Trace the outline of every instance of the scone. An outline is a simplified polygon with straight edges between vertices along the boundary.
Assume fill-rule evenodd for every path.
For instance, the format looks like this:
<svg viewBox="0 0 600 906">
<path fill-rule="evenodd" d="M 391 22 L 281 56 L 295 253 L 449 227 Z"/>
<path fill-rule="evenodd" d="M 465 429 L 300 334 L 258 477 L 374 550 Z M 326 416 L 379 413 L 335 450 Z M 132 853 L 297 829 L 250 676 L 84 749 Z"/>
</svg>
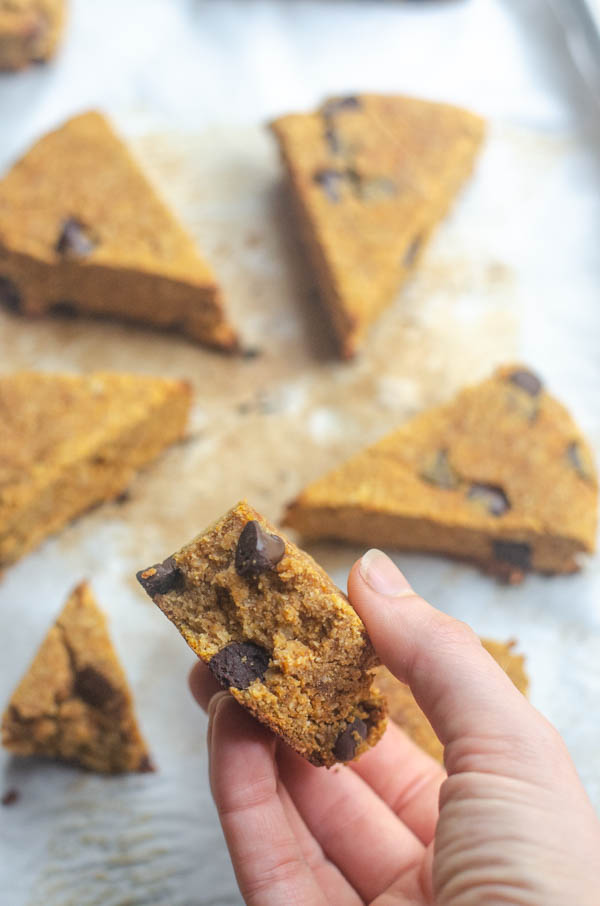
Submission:
<svg viewBox="0 0 600 906">
<path fill-rule="evenodd" d="M 2 426 L 0 450 L 0 569 L 16 560 L 75 517 L 99 502 L 115 498 L 127 488 L 137 471 L 183 435 L 191 402 L 191 389 L 187 382 L 129 374 L 101 373 L 80 376 L 34 372 L 20 372 L 0 378 L 0 419 Z"/>
<path fill-rule="evenodd" d="M 257 718 L 315 766 L 351 761 L 379 740 L 385 728 L 384 699 L 370 688 L 377 660 L 362 623 L 342 593 L 310 556 L 277 533 L 274 527 L 243 501 L 172 557 L 137 574 L 140 583 L 225 688 Z"/>
<path fill-rule="evenodd" d="M 115 317 L 150 325 L 156 328 L 181 331 L 198 342 L 230 351 L 238 346 L 235 331 L 226 319 L 219 288 L 211 270 L 200 256 L 191 238 L 159 197 L 128 150 L 102 115 L 92 112 L 75 117 L 37 142 L 0 183 L 0 300 L 15 311 L 32 316 L 54 311 Z"/>
<path fill-rule="evenodd" d="M 106 621 L 88 585 L 82 582 L 72 593 L 11 698 L 2 720 L 2 745 L 14 754 L 21 756 L 35 755 L 64 760 L 100 773 L 143 772 L 152 770 L 146 744 L 138 728 L 128 683 L 107 631 Z"/>
<path fill-rule="evenodd" d="M 363 344 L 368 329 L 413 270 L 435 226 L 439 223 L 470 173 L 484 134 L 484 121 L 473 113 L 448 105 L 406 97 L 369 94 L 328 99 L 315 113 L 285 115 L 272 123 L 289 180 L 293 208 L 312 271 L 342 356 L 351 358 Z"/>
<path fill-rule="evenodd" d="M 25 67 L 32 63 L 45 61 L 52 57 L 62 36 L 66 14 L 66 0 L 0 0 L 0 70 L 17 70 Z"/>
<path fill-rule="evenodd" d="M 387 700 L 390 718 L 397 724 L 423 749 L 434 758 L 441 762 L 443 761 L 443 748 L 431 725 L 415 700 L 408 686 L 400 682 L 382 665 L 377 671 L 376 684 Z M 524 657 L 514 652 L 515 641 L 504 643 L 492 640 L 481 639 L 483 645 L 507 674 L 522 694 L 527 695 L 529 681 L 524 666 Z"/>
<path fill-rule="evenodd" d="M 567 410 L 545 390 L 539 378 L 521 365 L 503 367 L 490 378 L 463 390 L 451 402 L 424 412 L 323 478 L 309 485 L 289 507 L 285 522 L 307 537 L 343 539 L 370 546 L 441 553 L 471 560 L 510 581 L 519 582 L 529 570 L 551 573 L 567 573 L 578 569 L 578 554 L 594 551 L 597 519 L 597 478 L 590 449 Z"/>
</svg>

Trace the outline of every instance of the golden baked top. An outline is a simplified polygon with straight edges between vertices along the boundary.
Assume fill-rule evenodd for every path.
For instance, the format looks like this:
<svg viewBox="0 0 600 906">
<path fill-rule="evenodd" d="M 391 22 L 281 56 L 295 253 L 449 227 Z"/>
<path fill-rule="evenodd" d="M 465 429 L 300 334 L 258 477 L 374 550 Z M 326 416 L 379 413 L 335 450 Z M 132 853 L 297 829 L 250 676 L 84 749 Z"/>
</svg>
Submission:
<svg viewBox="0 0 600 906">
<path fill-rule="evenodd" d="M 24 494 L 31 497 L 52 473 L 84 459 L 103 444 L 110 443 L 166 401 L 184 395 L 190 397 L 190 389 L 186 382 L 138 375 L 111 373 L 96 373 L 85 375 L 69 375 L 26 371 L 0 377 L 0 421 L 2 425 L 2 439 L 0 445 L 0 512 L 4 515 Z"/>
<path fill-rule="evenodd" d="M 0 183 L 0 247 L 49 263 L 62 260 L 63 256 L 75 255 L 79 263 L 101 264 L 163 274 L 202 286 L 216 284 L 212 272 L 200 257 L 193 241 L 159 197 L 126 147 L 100 113 L 89 112 L 75 117 L 42 138 L 18 161 Z"/>
<path fill-rule="evenodd" d="M 33 661 L 12 696 L 2 722 L 2 744 L 18 755 L 40 754 L 78 762 L 93 770 L 107 772 L 151 770 L 146 746 L 137 726 L 129 687 L 107 631 L 106 621 L 88 585 L 83 583 L 76 587 L 40 647 Z"/>
<path fill-rule="evenodd" d="M 444 213 L 470 169 L 484 133 L 484 121 L 477 115 L 449 105 L 406 97 L 368 94 L 328 99 L 315 113 L 284 115 L 272 124 L 299 203 L 309 244 L 318 246 L 322 267 L 318 268 L 317 281 L 330 283 L 329 303 L 342 307 L 347 337 L 345 353 L 351 354 L 366 325 L 390 299 L 405 271 L 409 270 L 429 232 Z"/>
<path fill-rule="evenodd" d="M 595 546 L 598 480 L 590 449 L 566 408 L 548 393 L 534 373 L 519 365 L 501 367 L 492 377 L 465 389 L 447 404 L 425 411 L 304 490 L 290 510 L 290 524 L 294 525 L 294 512 L 303 508 L 356 506 L 383 514 L 396 514 L 456 528 L 463 527 L 509 538 L 529 533 L 555 536 L 572 541 L 580 549 L 591 551 Z"/>
</svg>

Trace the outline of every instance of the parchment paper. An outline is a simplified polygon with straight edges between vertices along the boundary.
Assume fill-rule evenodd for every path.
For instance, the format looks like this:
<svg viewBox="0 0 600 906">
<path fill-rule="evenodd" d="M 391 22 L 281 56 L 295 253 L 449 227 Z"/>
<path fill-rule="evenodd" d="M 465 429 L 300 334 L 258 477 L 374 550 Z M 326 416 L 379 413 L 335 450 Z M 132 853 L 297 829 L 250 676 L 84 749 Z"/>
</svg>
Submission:
<svg viewBox="0 0 600 906">
<path fill-rule="evenodd" d="M 243 495 L 274 520 L 302 485 L 424 407 L 445 400 L 464 383 L 485 376 L 499 362 L 522 359 L 543 374 L 551 390 L 568 404 L 600 454 L 599 173 L 587 98 L 568 57 L 564 38 L 542 0 L 475 0 L 445 3 L 144 0 L 76 0 L 64 52 L 54 66 L 0 79 L 0 166 L 6 166 L 36 135 L 78 110 L 97 105 L 109 112 L 157 183 L 192 230 L 225 285 L 231 314 L 258 357 L 234 360 L 137 327 L 90 321 L 24 321 L 0 312 L 1 371 L 25 367 L 86 371 L 109 368 L 188 377 L 195 385 L 196 401 L 188 439 L 138 477 L 126 503 L 104 505 L 81 519 L 8 571 L 0 584 L 0 703 L 7 699 L 73 584 L 87 576 L 111 620 L 112 634 L 134 688 L 139 714 L 160 771 L 155 775 L 105 780 L 57 765 L 0 758 L 0 789 L 19 789 L 19 803 L 0 810 L 0 903 L 10 906 L 89 906 L 234 904 L 240 901 L 209 794 L 206 777 L 205 720 L 185 689 L 192 652 L 136 585 L 134 571 L 172 552 Z M 358 89 L 405 91 L 470 105 L 490 117 L 490 135 L 474 179 L 428 249 L 419 273 L 373 330 L 367 350 L 354 364 L 333 361 L 315 299 L 288 222 L 276 151 L 262 121 L 290 109 L 308 109 L 329 93 Z M 532 677 L 532 700 L 562 731 L 596 807 L 600 809 L 598 697 L 600 693 L 600 563 L 592 557 L 574 578 L 529 577 L 521 588 L 503 588 L 464 564 L 401 553 L 396 559 L 419 590 L 438 606 L 468 621 L 481 635 L 518 639 Z M 318 544 L 310 550 L 342 587 L 358 549 Z"/>
</svg>

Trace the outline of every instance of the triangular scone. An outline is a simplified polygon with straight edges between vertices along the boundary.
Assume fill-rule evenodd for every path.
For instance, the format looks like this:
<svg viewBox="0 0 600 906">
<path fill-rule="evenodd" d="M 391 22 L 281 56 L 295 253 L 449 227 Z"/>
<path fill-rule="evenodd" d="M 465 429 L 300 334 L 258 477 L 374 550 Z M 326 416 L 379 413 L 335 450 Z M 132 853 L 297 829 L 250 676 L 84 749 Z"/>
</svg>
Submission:
<svg viewBox="0 0 600 906">
<path fill-rule="evenodd" d="M 272 123 L 287 171 L 300 229 L 317 284 L 330 317 L 342 356 L 352 357 L 363 342 L 368 327 L 389 302 L 414 267 L 432 230 L 444 215 L 470 171 L 484 134 L 484 121 L 473 113 L 448 105 L 399 96 L 361 95 L 329 99 L 316 113 L 287 115 Z"/>
<path fill-rule="evenodd" d="M 14 70 L 23 68 L 33 62 L 40 62 L 48 59 L 53 55 L 63 30 L 66 10 L 66 0 L 0 0 L 0 70 Z"/>
<path fill-rule="evenodd" d="M 515 582 L 529 569 L 552 573 L 572 572 L 578 568 L 577 554 L 594 550 L 597 515 L 597 478 L 589 448 L 566 409 L 544 390 L 539 378 L 521 366 L 502 367 L 493 377 L 462 391 L 448 404 L 426 411 L 322 479 L 308 486 L 288 510 L 286 522 L 306 536 L 347 539 L 365 545 L 444 553 L 475 561 Z"/>
<path fill-rule="evenodd" d="M 248 710 L 312 763 L 329 766 L 354 759 L 379 740 L 385 728 L 385 701 L 372 687 L 373 669 L 378 662 L 363 625 L 347 599 L 309 555 L 297 548 L 245 502 L 241 502 L 202 534 L 170 558 L 137 574 L 147 594 L 176 626 L 188 644 L 209 667 L 216 678 Z"/>
<path fill-rule="evenodd" d="M 0 568 L 14 561 L 73 518 L 99 502 L 115 498 L 126 489 L 137 470 L 155 458 L 167 446 L 183 436 L 191 400 L 191 389 L 186 382 L 136 375 L 99 373 L 82 376 L 20 372 L 0 379 Z"/>
<path fill-rule="evenodd" d="M 93 111 L 76 117 L 44 137 L 16 164 L 0 184 L 0 298 L 14 309 L 33 316 L 49 311 L 70 311 L 125 318 L 168 329 L 175 328 L 203 343 L 230 350 L 236 346 L 236 335 L 225 316 L 219 289 L 209 267 L 200 257 L 192 240 L 160 198 L 126 148 L 103 116 Z"/>
<path fill-rule="evenodd" d="M 74 762 L 94 771 L 110 773 L 152 770 L 145 742 L 139 730 L 127 681 L 108 634 L 106 620 L 86 583 L 82 583 L 72 593 L 56 621 L 49 631 L 31 665 L 15 691 L 4 714 L 2 724 L 2 745 L 14 754 L 23 756 L 38 755 Z"/>
<path fill-rule="evenodd" d="M 387 698 L 390 718 L 397 724 L 424 750 L 439 761 L 443 762 L 443 747 L 426 717 L 418 705 L 408 686 L 400 682 L 383 666 L 378 669 L 376 676 L 376 685 Z M 514 652 L 515 641 L 504 643 L 492 640 L 482 639 L 482 644 L 507 674 L 519 691 L 527 696 L 529 681 L 524 666 L 524 657 Z"/>
</svg>

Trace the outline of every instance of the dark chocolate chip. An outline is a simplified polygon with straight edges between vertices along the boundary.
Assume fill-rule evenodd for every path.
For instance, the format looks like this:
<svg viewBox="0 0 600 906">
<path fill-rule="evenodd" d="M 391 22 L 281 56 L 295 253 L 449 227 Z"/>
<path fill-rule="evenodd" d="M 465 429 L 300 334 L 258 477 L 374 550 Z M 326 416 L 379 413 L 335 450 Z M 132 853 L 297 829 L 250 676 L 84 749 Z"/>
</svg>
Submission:
<svg viewBox="0 0 600 906">
<path fill-rule="evenodd" d="M 16 789 L 13 788 L 6 791 L 2 797 L 1 802 L 2 806 L 7 807 L 13 806 L 18 802 L 20 798 L 20 792 Z"/>
<path fill-rule="evenodd" d="M 530 545 L 524 542 L 518 542 L 497 540 L 493 542 L 493 549 L 494 557 L 500 562 L 509 564 L 521 570 L 529 570 L 531 567 L 531 549 Z"/>
<path fill-rule="evenodd" d="M 87 667 L 77 672 L 75 680 L 74 691 L 75 695 L 94 707 L 101 708 L 114 698 L 116 693 L 110 682 L 97 670 L 93 667 Z"/>
<path fill-rule="evenodd" d="M 279 536 L 265 532 L 257 521 L 251 520 L 244 527 L 239 538 L 235 554 L 235 570 L 242 577 L 256 576 L 274 568 L 284 556 L 285 550 L 285 542 Z"/>
<path fill-rule="evenodd" d="M 337 131 L 333 124 L 330 120 L 326 119 L 325 122 L 325 129 L 324 134 L 325 140 L 330 150 L 333 154 L 337 154 L 341 152 L 343 144 Z"/>
<path fill-rule="evenodd" d="M 75 318 L 78 314 L 77 307 L 74 302 L 64 301 L 53 303 L 50 309 L 51 313 L 60 317 L 67 318 Z"/>
<path fill-rule="evenodd" d="M 80 258 L 88 256 L 96 246 L 97 242 L 93 237 L 88 227 L 82 222 L 76 218 L 68 217 L 63 223 L 54 249 L 61 255 L 67 257 Z"/>
<path fill-rule="evenodd" d="M 415 238 L 412 241 L 408 246 L 405 252 L 402 262 L 403 267 L 409 269 L 414 265 L 424 238 L 420 235 Z"/>
<path fill-rule="evenodd" d="M 246 689 L 257 679 L 262 680 L 268 668 L 270 655 L 267 650 L 256 644 L 249 642 L 232 642 L 212 657 L 209 663 L 209 668 L 219 683 L 225 688 L 233 687 L 240 689 Z"/>
<path fill-rule="evenodd" d="M 484 484 L 472 484 L 467 495 L 468 499 L 482 503 L 491 515 L 496 516 L 500 516 L 510 509 L 510 503 L 503 489 L 497 486 Z"/>
<path fill-rule="evenodd" d="M 259 358 L 262 354 L 262 350 L 258 347 L 247 347 L 242 350 L 241 354 L 243 359 L 249 360 Z"/>
<path fill-rule="evenodd" d="M 370 202 L 377 202 L 391 198 L 397 194 L 397 187 L 395 182 L 391 178 L 380 176 L 360 179 L 357 188 L 357 193 L 363 201 Z"/>
<path fill-rule="evenodd" d="M 575 441 L 568 445 L 566 452 L 568 461 L 579 476 L 586 481 L 593 482 L 595 477 L 593 464 L 589 453 L 586 448 L 582 447 L 579 442 Z"/>
<path fill-rule="evenodd" d="M 453 489 L 458 486 L 458 478 L 451 466 L 448 459 L 448 455 L 446 450 L 439 450 L 432 454 L 420 474 L 420 477 L 427 482 L 447 490 Z"/>
<path fill-rule="evenodd" d="M 358 717 L 341 732 L 336 741 L 333 752 L 336 759 L 342 762 L 350 761 L 354 756 L 361 741 L 367 738 L 368 732 L 366 723 Z M 360 739 L 355 739 L 357 735 Z"/>
<path fill-rule="evenodd" d="M 543 388 L 541 380 L 531 371 L 524 369 L 520 369 L 513 372 L 509 375 L 509 380 L 532 397 L 538 396 L 541 392 Z"/>
<path fill-rule="evenodd" d="M 345 96 L 347 97 L 333 98 L 326 102 L 321 108 L 321 112 L 323 116 L 328 117 L 334 116 L 341 112 L 356 110 L 361 109 L 361 102 L 358 96 Z"/>
<path fill-rule="evenodd" d="M 137 573 L 136 577 L 144 589 L 150 597 L 160 594 L 165 594 L 179 585 L 183 577 L 182 573 L 173 556 L 162 562 Z"/>
<path fill-rule="evenodd" d="M 141 759 L 137 771 L 140 773 L 152 773 L 156 771 L 156 767 L 155 766 L 147 754 L 144 754 Z"/>
<path fill-rule="evenodd" d="M 0 276 L 0 304 L 10 311 L 17 313 L 21 311 L 21 295 L 15 283 L 9 278 L 4 276 Z"/>
<path fill-rule="evenodd" d="M 356 141 L 349 142 L 339 129 L 336 120 L 332 117 L 324 117 L 324 138 L 330 152 L 334 155 L 338 155 L 344 158 L 349 159 L 357 148 Z"/>
<path fill-rule="evenodd" d="M 317 171 L 314 175 L 313 179 L 322 189 L 326 196 L 332 201 L 336 203 L 340 201 L 341 197 L 342 186 L 346 180 L 346 173 L 330 168 L 329 168 Z"/>
</svg>

